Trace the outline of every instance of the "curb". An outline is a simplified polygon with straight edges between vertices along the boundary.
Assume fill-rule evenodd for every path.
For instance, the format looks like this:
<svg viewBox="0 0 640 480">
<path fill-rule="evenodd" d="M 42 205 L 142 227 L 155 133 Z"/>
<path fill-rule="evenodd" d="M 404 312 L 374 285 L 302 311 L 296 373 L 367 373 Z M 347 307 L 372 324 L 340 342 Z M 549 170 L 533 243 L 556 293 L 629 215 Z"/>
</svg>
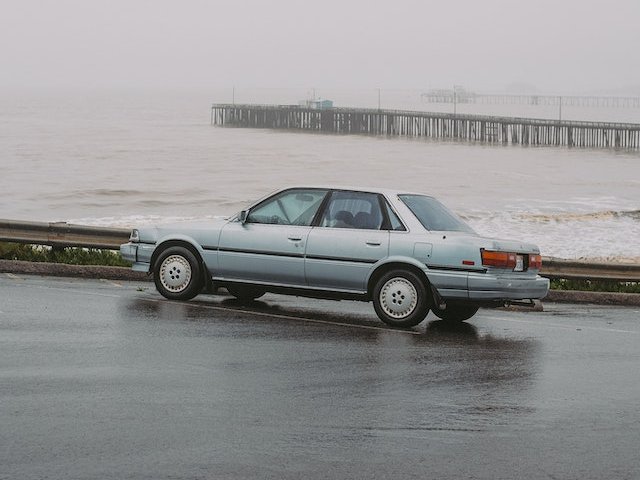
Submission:
<svg viewBox="0 0 640 480">
<path fill-rule="evenodd" d="M 35 262 L 8 260 L 0 260 L 0 273 L 9 273 L 35 275 L 97 279 L 141 281 L 152 281 L 151 277 L 143 272 L 134 272 L 129 267 L 72 265 L 55 263 Z"/>
<path fill-rule="evenodd" d="M 0 273 L 7 273 L 94 279 L 140 281 L 150 282 L 152 277 L 142 272 L 135 272 L 127 267 L 97 266 L 70 265 L 64 264 L 7 260 L 0 260 Z M 630 306 L 640 306 L 640 294 L 628 293 L 550 290 L 548 294 L 542 301 L 553 303 L 585 303 L 601 305 Z"/>
</svg>

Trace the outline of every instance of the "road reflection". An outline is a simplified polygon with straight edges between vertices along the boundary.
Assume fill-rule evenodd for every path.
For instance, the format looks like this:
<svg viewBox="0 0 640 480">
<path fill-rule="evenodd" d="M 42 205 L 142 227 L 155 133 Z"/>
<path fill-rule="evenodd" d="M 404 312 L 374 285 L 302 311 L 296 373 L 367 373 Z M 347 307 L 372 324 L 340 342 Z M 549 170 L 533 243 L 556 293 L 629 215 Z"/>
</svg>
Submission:
<svg viewBox="0 0 640 480">
<path fill-rule="evenodd" d="M 342 451 L 383 451 L 400 441 L 405 449 L 410 441 L 431 442 L 435 435 L 491 431 L 498 427 L 530 422 L 534 412 L 530 399 L 538 376 L 539 346 L 535 340 L 516 338 L 469 323 L 451 325 L 439 320 L 429 321 L 408 332 L 387 328 L 363 307 L 363 313 L 344 312 L 354 306 L 337 303 L 298 301 L 277 303 L 266 300 L 244 305 L 228 298 L 212 297 L 190 302 L 170 302 L 151 294 L 121 300 L 119 311 L 122 336 L 129 340 L 123 356 L 135 349 L 133 360 L 144 358 L 171 371 L 182 372 L 180 379 L 190 379 L 198 391 L 204 389 L 218 410 L 229 412 L 229 422 L 215 428 L 235 429 L 234 418 L 239 407 L 245 423 L 259 426 L 248 430 L 254 434 L 280 435 L 280 431 L 296 432 L 309 449 L 321 451 L 328 437 Z"/>
<path fill-rule="evenodd" d="M 234 340 L 234 345 L 259 349 L 269 342 L 270 349 L 277 341 L 283 352 L 298 352 L 297 356 L 287 359 L 287 366 L 301 370 L 302 378 L 315 378 L 318 374 L 316 366 L 332 367 L 319 373 L 322 378 L 302 382 L 305 389 L 338 388 L 345 394 L 385 395 L 392 402 L 415 402 L 421 418 L 427 411 L 431 422 L 438 411 L 447 412 L 440 422 L 449 422 L 452 410 L 458 415 L 471 415 L 481 418 L 527 412 L 527 407 L 521 408 L 538 372 L 539 345 L 535 339 L 515 338 L 468 323 L 451 324 L 440 320 L 431 321 L 407 332 L 386 327 L 371 315 L 363 315 L 317 309 L 286 308 L 266 301 L 256 301 L 244 306 L 234 300 L 214 298 L 192 302 L 170 302 L 150 295 L 123 300 L 120 311 L 124 324 L 137 329 L 138 334 L 146 334 L 200 338 L 215 342 Z M 279 367 L 266 365 L 258 369 L 265 375 L 273 374 Z"/>
<path fill-rule="evenodd" d="M 465 322 L 455 323 L 457 322 L 448 322 L 440 320 L 435 320 L 427 323 L 426 334 L 433 336 L 439 336 L 449 338 L 471 339 L 474 340 L 478 339 L 478 331 L 476 327 L 469 323 Z"/>
</svg>

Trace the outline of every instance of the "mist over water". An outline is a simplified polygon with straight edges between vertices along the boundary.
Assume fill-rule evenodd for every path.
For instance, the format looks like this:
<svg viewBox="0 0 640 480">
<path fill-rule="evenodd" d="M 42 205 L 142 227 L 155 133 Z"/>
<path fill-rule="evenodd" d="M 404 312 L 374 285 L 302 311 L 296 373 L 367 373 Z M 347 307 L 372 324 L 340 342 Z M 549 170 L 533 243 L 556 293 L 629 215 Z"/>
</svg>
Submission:
<svg viewBox="0 0 640 480">
<path fill-rule="evenodd" d="M 214 127 L 209 124 L 210 103 L 231 101 L 231 91 L 227 90 L 162 92 L 158 91 L 11 92 L 0 96 L 0 161 L 2 168 L 0 218 L 128 227 L 134 225 L 234 214 L 248 203 L 283 186 L 299 184 L 364 185 L 393 187 L 432 194 L 461 214 L 480 234 L 531 241 L 540 245 L 544 255 L 572 258 L 640 259 L 640 152 L 488 145 L 418 139 L 348 136 Z M 418 91 L 382 92 L 382 107 L 445 111 L 452 106 L 421 103 Z M 296 103 L 309 92 L 268 90 L 235 91 L 236 102 Z M 637 109 L 563 109 L 563 118 L 592 119 L 600 115 L 611 121 L 634 121 L 640 114 Z M 551 110 L 530 111 L 534 107 L 465 105 L 457 112 L 554 117 Z M 377 91 L 316 93 L 335 100 L 337 105 L 377 106 Z"/>
</svg>

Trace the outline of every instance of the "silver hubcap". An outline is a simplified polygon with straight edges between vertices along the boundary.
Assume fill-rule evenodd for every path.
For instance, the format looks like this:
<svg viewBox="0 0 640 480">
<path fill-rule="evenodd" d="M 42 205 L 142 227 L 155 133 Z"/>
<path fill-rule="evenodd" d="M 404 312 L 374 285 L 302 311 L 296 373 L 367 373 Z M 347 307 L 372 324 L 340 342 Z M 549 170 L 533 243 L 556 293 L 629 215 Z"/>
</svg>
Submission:
<svg viewBox="0 0 640 480">
<path fill-rule="evenodd" d="M 396 277 L 391 279 L 385 283 L 380 292 L 379 298 L 381 307 L 386 314 L 395 319 L 402 319 L 410 315 L 415 309 L 417 305 L 417 291 L 411 282 L 404 278 L 400 277 Z"/>
<path fill-rule="evenodd" d="M 182 291 L 187 288 L 191 279 L 192 273 L 190 264 L 185 258 L 179 255 L 171 255 L 162 262 L 160 269 L 160 280 L 163 287 L 172 292 L 177 293 Z"/>
</svg>

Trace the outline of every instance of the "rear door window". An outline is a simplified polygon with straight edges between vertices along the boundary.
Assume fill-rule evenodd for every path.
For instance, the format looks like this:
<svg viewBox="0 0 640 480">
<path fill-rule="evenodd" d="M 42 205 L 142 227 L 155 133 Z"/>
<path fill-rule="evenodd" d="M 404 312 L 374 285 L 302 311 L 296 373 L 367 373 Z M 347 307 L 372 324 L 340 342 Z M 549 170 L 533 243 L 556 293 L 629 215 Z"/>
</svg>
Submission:
<svg viewBox="0 0 640 480">
<path fill-rule="evenodd" d="M 364 192 L 334 191 L 321 217 L 319 227 L 380 230 L 383 222 L 383 216 L 377 194 Z"/>
</svg>

